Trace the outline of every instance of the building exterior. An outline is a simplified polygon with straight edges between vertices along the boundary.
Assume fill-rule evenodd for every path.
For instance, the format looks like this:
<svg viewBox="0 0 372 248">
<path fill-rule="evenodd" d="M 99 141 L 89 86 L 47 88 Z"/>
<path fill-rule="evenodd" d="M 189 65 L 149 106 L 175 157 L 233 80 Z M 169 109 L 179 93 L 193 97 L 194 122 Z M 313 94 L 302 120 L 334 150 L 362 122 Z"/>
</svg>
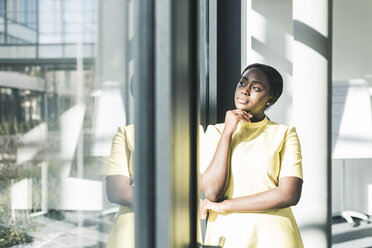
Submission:
<svg viewBox="0 0 372 248">
<path fill-rule="evenodd" d="M 302 199 L 294 211 L 306 247 L 332 247 L 331 216 L 344 208 L 352 208 L 363 212 L 370 211 L 372 203 L 370 168 L 370 158 L 347 161 L 345 182 L 340 182 L 342 161 L 332 158 L 332 89 L 338 82 L 362 79 L 371 86 L 371 22 L 372 3 L 367 0 L 359 1 L 357 6 L 352 0 L 304 1 L 295 0 L 199 1 L 71 0 L 0 0 L 0 210 L 0 228 L 21 233 L 19 239 L 4 238 L 8 243 L 25 245 L 31 242 L 38 247 L 45 244 L 61 248 L 66 241 L 73 247 L 104 247 L 118 206 L 109 202 L 106 195 L 106 168 L 113 138 L 119 126 L 134 124 L 136 149 L 134 160 L 136 170 L 135 211 L 142 213 L 136 216 L 136 247 L 195 247 L 200 233 L 197 216 L 198 192 L 198 128 L 224 121 L 225 111 L 234 107 L 231 99 L 236 79 L 247 64 L 258 62 L 274 65 L 283 74 L 285 89 L 279 102 L 266 113 L 273 121 L 296 126 L 303 150 L 305 182 Z M 353 188 L 358 188 L 364 195 L 353 194 Z M 49 232 L 59 235 L 40 235 Z"/>
</svg>

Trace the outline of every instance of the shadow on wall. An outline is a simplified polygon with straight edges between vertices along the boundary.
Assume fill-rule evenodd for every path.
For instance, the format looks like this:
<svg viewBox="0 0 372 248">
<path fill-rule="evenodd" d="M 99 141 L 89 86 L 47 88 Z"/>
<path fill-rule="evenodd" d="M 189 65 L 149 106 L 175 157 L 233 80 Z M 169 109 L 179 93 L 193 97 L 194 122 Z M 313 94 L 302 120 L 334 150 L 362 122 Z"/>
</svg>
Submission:
<svg viewBox="0 0 372 248">
<path fill-rule="evenodd" d="M 248 48 L 248 64 L 255 62 L 260 62 L 274 66 L 283 76 L 284 84 L 283 92 L 277 103 L 268 110 L 268 115 L 271 120 L 281 123 L 291 123 L 292 97 L 292 60 L 291 53 L 293 36 L 292 6 L 292 1 L 253 0 L 251 9 L 247 16 L 248 19 L 247 24 L 251 33 L 250 43 L 252 48 Z M 266 7 L 270 5 L 270 8 Z"/>
<path fill-rule="evenodd" d="M 274 106 L 268 110 L 269 117 L 274 121 L 288 124 L 292 124 L 292 87 L 295 82 L 292 82 L 293 69 L 292 58 L 292 53 L 293 41 L 295 40 L 309 47 L 323 57 L 328 58 L 331 51 L 326 50 L 329 43 L 329 39 L 317 31 L 306 24 L 293 19 L 292 10 L 292 1 L 252 0 L 252 9 L 248 16 L 251 33 L 251 50 L 248 56 L 248 64 L 255 62 L 260 62 L 272 65 L 282 74 L 284 82 L 284 87 L 282 96 Z M 266 7 L 270 4 L 270 8 Z"/>
</svg>

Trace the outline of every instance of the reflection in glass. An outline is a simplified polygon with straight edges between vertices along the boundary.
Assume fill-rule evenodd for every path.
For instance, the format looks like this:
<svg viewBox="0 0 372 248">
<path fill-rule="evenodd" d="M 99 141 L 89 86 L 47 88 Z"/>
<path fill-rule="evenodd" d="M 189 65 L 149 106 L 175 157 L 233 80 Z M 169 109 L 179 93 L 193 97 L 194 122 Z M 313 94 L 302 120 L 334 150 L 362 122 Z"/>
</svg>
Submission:
<svg viewBox="0 0 372 248">
<path fill-rule="evenodd" d="M 109 159 L 109 163 L 107 173 L 107 193 L 108 197 L 111 202 L 119 204 L 120 208 L 113 227 L 110 234 L 107 246 L 109 248 L 122 247 L 134 247 L 134 213 L 132 209 L 133 201 L 133 190 L 134 184 L 133 163 L 134 141 L 134 125 L 130 125 L 119 128 L 113 142 L 111 153 Z"/>
<path fill-rule="evenodd" d="M 98 247 L 105 247 L 119 206 L 109 202 L 105 194 L 107 173 L 116 174 L 111 169 L 110 151 L 116 131 L 125 130 L 118 127 L 131 127 L 133 110 L 132 98 L 129 92 L 129 80 L 133 74 L 133 57 L 127 52 L 130 48 L 129 42 L 133 35 L 133 30 L 129 33 L 129 11 L 134 1 L 123 1 L 118 6 L 118 1 L 88 0 L 0 0 L 0 247 Z"/>
</svg>

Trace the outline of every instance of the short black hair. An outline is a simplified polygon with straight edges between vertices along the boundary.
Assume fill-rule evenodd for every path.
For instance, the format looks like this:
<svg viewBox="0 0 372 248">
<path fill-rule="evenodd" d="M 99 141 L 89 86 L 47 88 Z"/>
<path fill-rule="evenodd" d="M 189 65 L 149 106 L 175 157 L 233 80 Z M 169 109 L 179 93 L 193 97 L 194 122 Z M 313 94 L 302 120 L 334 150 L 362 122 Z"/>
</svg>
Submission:
<svg viewBox="0 0 372 248">
<path fill-rule="evenodd" d="M 272 96 L 272 103 L 274 103 L 278 100 L 282 93 L 283 89 L 283 79 L 281 75 L 276 69 L 271 66 L 263 64 L 258 63 L 254 63 L 246 67 L 241 74 L 241 77 L 248 70 L 252 68 L 257 68 L 264 72 L 268 79 L 271 87 L 270 88 L 270 92 Z"/>
</svg>

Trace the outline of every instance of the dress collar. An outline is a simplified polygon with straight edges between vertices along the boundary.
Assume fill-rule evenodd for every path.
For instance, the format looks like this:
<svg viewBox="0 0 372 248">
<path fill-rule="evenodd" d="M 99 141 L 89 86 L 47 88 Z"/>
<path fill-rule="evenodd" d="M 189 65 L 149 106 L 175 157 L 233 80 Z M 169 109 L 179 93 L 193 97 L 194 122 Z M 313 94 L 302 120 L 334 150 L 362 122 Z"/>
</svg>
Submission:
<svg viewBox="0 0 372 248">
<path fill-rule="evenodd" d="M 262 120 L 258 122 L 250 123 L 242 121 L 239 122 L 239 126 L 244 127 L 251 128 L 255 128 L 263 126 L 267 124 L 268 122 L 268 118 L 265 116 Z"/>
</svg>

